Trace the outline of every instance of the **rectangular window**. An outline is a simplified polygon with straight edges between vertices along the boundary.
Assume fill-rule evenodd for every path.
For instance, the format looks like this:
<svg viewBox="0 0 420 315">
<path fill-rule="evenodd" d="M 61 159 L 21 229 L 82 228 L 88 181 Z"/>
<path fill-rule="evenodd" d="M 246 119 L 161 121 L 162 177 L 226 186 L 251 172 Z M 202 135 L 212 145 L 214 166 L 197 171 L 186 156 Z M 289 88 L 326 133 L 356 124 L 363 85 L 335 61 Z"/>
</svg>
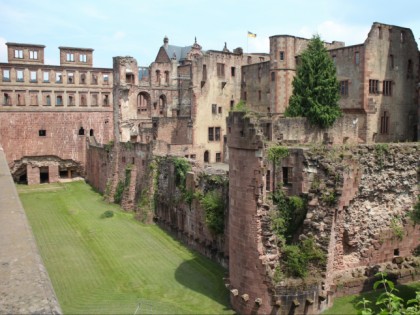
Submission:
<svg viewBox="0 0 420 315">
<path fill-rule="evenodd" d="M 30 105 L 33 106 L 38 106 L 38 93 L 36 92 L 31 92 L 30 95 Z"/>
<path fill-rule="evenodd" d="M 80 76 L 80 84 L 86 84 L 86 75 L 85 73 L 81 73 Z"/>
<path fill-rule="evenodd" d="M 35 83 L 33 82 L 37 82 L 37 72 L 35 71 L 30 71 L 30 82 Z"/>
<path fill-rule="evenodd" d="M 84 92 L 83 94 L 80 94 L 80 106 L 87 106 L 87 96 Z"/>
<path fill-rule="evenodd" d="M 85 54 L 80 54 L 79 57 L 79 61 L 83 63 L 86 63 L 87 61 L 87 55 Z"/>
<path fill-rule="evenodd" d="M 43 82 L 49 82 L 50 80 L 50 75 L 49 71 L 44 71 L 43 74 Z"/>
<path fill-rule="evenodd" d="M 38 59 L 38 51 L 36 50 L 30 50 L 29 53 L 29 59 L 36 60 Z"/>
<path fill-rule="evenodd" d="M 258 93 L 258 100 L 261 101 L 262 93 L 261 95 L 261 90 L 259 90 Z"/>
<path fill-rule="evenodd" d="M 11 95 L 10 97 L 9 93 L 4 93 L 3 104 L 6 105 L 11 105 Z"/>
<path fill-rule="evenodd" d="M 234 100 L 231 100 L 230 103 L 230 110 L 233 110 L 234 106 Z"/>
<path fill-rule="evenodd" d="M 284 61 L 284 51 L 280 51 L 279 55 L 280 61 Z"/>
<path fill-rule="evenodd" d="M 271 191 L 271 174 L 270 170 L 267 170 L 266 177 L 266 191 Z"/>
<path fill-rule="evenodd" d="M 215 154 L 215 159 L 216 163 L 220 163 L 221 161 L 221 153 L 219 152 Z"/>
<path fill-rule="evenodd" d="M 292 172 L 292 168 L 290 167 L 282 167 L 283 183 L 284 186 L 291 186 Z"/>
<path fill-rule="evenodd" d="M 340 81 L 340 92 L 341 96 L 348 96 L 348 80 L 342 80 L 344 81 Z"/>
<path fill-rule="evenodd" d="M 69 95 L 68 98 L 68 102 L 67 106 L 75 106 L 75 104 L 74 95 Z"/>
<path fill-rule="evenodd" d="M 45 137 L 46 135 L 46 130 L 45 129 L 41 129 L 40 131 L 39 129 L 39 136 L 41 137 Z"/>
<path fill-rule="evenodd" d="M 47 106 L 51 106 L 51 96 L 50 95 L 46 95 L 45 98 L 45 105 Z"/>
<path fill-rule="evenodd" d="M 217 76 L 222 77 L 226 76 L 225 75 L 225 67 L 224 69 L 225 65 L 222 63 L 217 63 Z"/>
<path fill-rule="evenodd" d="M 388 80 L 384 80 L 386 81 L 383 81 L 383 95 L 386 96 L 391 96 L 392 94 L 392 81 Z"/>
<path fill-rule="evenodd" d="M 63 104 L 63 99 L 62 95 L 57 95 L 56 98 L 56 106 L 62 106 Z"/>
<path fill-rule="evenodd" d="M 60 72 L 56 72 L 56 83 L 62 83 L 62 73 Z"/>
<path fill-rule="evenodd" d="M 384 111 L 382 116 L 381 117 L 380 133 L 383 134 L 388 134 L 389 120 L 389 115 L 387 111 Z"/>
<path fill-rule="evenodd" d="M 109 95 L 107 94 L 105 94 L 103 98 L 103 106 L 109 106 Z"/>
<path fill-rule="evenodd" d="M 93 73 L 92 74 L 91 80 L 92 78 L 91 84 L 95 84 L 94 85 L 98 84 L 98 78 L 97 74 Z"/>
<path fill-rule="evenodd" d="M 218 114 L 222 114 L 222 108 L 220 105 L 218 108 Z"/>
<path fill-rule="evenodd" d="M 247 100 L 247 93 L 248 92 L 244 91 L 243 98 L 244 102 L 245 101 Z"/>
<path fill-rule="evenodd" d="M 16 80 L 19 82 L 23 82 L 24 80 L 24 71 L 22 70 L 16 70 Z"/>
<path fill-rule="evenodd" d="M 271 72 L 271 81 L 274 82 L 275 80 L 275 72 Z"/>
<path fill-rule="evenodd" d="M 68 73 L 67 74 L 67 83 L 70 84 L 74 84 L 74 73 L 70 72 Z"/>
<path fill-rule="evenodd" d="M 206 65 L 203 65 L 202 72 L 202 81 L 206 81 L 207 77 L 207 72 Z"/>
<path fill-rule="evenodd" d="M 104 74 L 103 77 L 103 83 L 107 85 L 108 83 L 109 85 L 109 75 L 108 74 Z"/>
<path fill-rule="evenodd" d="M 208 141 L 214 141 L 214 129 L 213 127 L 209 127 L 208 130 Z"/>
<path fill-rule="evenodd" d="M 235 67 L 231 67 L 231 76 L 234 77 L 235 76 L 236 68 Z"/>
<path fill-rule="evenodd" d="M 359 65 L 360 61 L 360 56 L 359 52 L 355 52 L 354 59 L 355 57 L 354 61 L 355 59 L 355 64 L 358 65 Z"/>
<path fill-rule="evenodd" d="M 25 104 L 25 94 L 23 93 L 18 93 L 17 96 L 17 105 L 20 106 L 24 106 Z"/>
<path fill-rule="evenodd" d="M 66 61 L 70 62 L 74 62 L 74 54 L 72 53 L 67 53 L 66 56 Z"/>
<path fill-rule="evenodd" d="M 2 75 L 2 79 L 5 83 L 6 82 L 10 81 L 10 70 L 8 69 L 3 69 Z"/>
<path fill-rule="evenodd" d="M 378 94 L 379 92 L 378 88 L 379 84 L 379 80 L 369 80 L 369 93 L 372 94 Z"/>
<path fill-rule="evenodd" d="M 98 106 L 98 94 L 92 94 L 92 106 Z"/>
<path fill-rule="evenodd" d="M 217 104 L 212 104 L 212 114 L 216 114 L 217 112 Z"/>
<path fill-rule="evenodd" d="M 17 50 L 14 50 L 14 58 L 17 59 L 23 59 L 23 50 L 19 49 L 15 49 Z"/>
<path fill-rule="evenodd" d="M 390 69 L 394 69 L 394 55 L 391 54 L 389 57 L 390 57 L 390 63 L 389 61 L 390 67 Z"/>
<path fill-rule="evenodd" d="M 220 127 L 215 127 L 215 141 L 220 141 L 221 137 L 220 136 L 220 129 L 221 131 Z"/>
</svg>

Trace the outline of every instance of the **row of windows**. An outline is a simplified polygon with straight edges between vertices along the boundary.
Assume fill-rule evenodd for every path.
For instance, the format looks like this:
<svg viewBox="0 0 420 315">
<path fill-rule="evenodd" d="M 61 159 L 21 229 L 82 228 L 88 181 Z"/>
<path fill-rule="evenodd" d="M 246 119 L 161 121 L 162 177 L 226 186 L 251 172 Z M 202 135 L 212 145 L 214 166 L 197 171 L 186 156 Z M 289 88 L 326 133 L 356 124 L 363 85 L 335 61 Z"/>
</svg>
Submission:
<svg viewBox="0 0 420 315">
<path fill-rule="evenodd" d="M 38 136 L 42 137 L 46 137 L 47 135 L 47 130 L 45 129 L 39 129 L 38 132 Z M 85 131 L 83 127 L 80 127 L 79 131 L 78 129 L 78 135 L 85 135 Z M 89 130 L 89 135 L 92 136 L 94 136 L 94 130 L 92 129 Z"/>
<path fill-rule="evenodd" d="M 386 80 L 382 81 L 382 92 L 379 90 L 380 82 L 379 80 L 369 80 L 369 94 L 381 94 L 381 93 L 385 96 L 392 96 L 392 87 L 393 81 L 389 80 Z M 347 80 L 340 81 L 340 88 L 339 86 L 340 94 L 342 96 L 348 96 L 349 94 L 349 82 L 348 80 Z"/>
<path fill-rule="evenodd" d="M 384 80 L 382 83 L 382 91 L 379 90 L 380 82 L 379 80 L 369 80 L 369 94 L 381 94 L 381 93 L 385 96 L 391 96 L 392 94 L 392 84 L 393 82 L 389 80 Z"/>
<path fill-rule="evenodd" d="M 66 53 L 66 61 L 69 62 L 74 62 L 75 60 L 75 58 L 74 53 Z M 79 62 L 86 63 L 87 61 L 87 55 L 85 54 L 79 54 Z"/>
<path fill-rule="evenodd" d="M 58 93 L 42 92 L 41 95 L 37 92 L 30 92 L 28 95 L 24 92 L 18 92 L 14 94 L 10 92 L 3 92 L 3 106 L 13 106 L 11 105 L 23 106 L 27 105 L 36 106 L 40 105 L 47 106 L 55 105 L 56 106 L 110 106 L 110 95 L 107 93 L 87 93 L 65 93 Z"/>
<path fill-rule="evenodd" d="M 64 83 L 63 77 L 63 73 L 59 71 L 42 71 L 42 78 L 39 77 L 40 73 L 36 70 L 29 70 L 29 81 L 32 83 L 38 83 L 41 78 L 43 83 L 50 83 L 52 80 L 56 83 Z M 25 82 L 25 69 L 15 69 L 15 78 L 16 82 Z M 11 82 L 11 69 L 3 69 L 2 74 L 2 82 Z M 65 83 L 70 84 L 75 84 L 75 72 L 66 71 L 67 79 Z M 88 84 L 88 73 L 79 73 L 79 84 Z M 97 85 L 98 81 L 99 73 L 90 73 L 90 84 Z M 107 85 L 109 84 L 110 74 L 102 74 L 102 84 Z"/>
</svg>

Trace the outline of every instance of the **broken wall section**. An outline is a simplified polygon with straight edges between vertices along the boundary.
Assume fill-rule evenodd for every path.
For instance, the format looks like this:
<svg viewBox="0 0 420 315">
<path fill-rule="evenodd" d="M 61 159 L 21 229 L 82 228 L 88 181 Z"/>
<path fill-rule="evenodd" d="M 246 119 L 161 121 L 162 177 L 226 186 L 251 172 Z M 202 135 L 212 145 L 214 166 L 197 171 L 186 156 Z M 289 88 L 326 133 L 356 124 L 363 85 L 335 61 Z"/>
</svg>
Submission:
<svg viewBox="0 0 420 315">
<path fill-rule="evenodd" d="M 156 171 L 157 177 L 155 183 L 156 189 L 154 197 L 155 205 L 155 219 L 156 223 L 179 239 L 189 247 L 217 262 L 226 268 L 229 260 L 228 227 L 228 186 L 227 175 L 225 171 L 212 168 L 202 169 L 195 164 L 182 176 L 177 165 L 194 162 L 192 161 L 177 157 L 156 157 Z"/>
</svg>

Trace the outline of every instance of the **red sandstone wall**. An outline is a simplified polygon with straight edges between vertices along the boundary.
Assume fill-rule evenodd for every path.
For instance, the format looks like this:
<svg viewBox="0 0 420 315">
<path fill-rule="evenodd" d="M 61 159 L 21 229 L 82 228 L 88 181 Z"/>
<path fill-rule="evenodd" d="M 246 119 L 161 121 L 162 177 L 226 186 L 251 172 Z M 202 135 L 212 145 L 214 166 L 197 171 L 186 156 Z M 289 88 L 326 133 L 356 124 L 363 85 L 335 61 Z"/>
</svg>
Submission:
<svg viewBox="0 0 420 315">
<path fill-rule="evenodd" d="M 85 164 L 86 138 L 92 128 L 97 141 L 101 143 L 108 143 L 112 138 L 112 123 L 113 119 L 112 112 L 54 112 L 0 112 L 0 142 L 4 149 L 8 163 L 18 160 L 25 156 L 41 156 L 54 155 L 64 159 L 70 159 Z M 77 135 L 81 126 L 85 132 L 84 136 Z M 39 136 L 39 130 L 46 130 L 46 136 Z"/>
</svg>

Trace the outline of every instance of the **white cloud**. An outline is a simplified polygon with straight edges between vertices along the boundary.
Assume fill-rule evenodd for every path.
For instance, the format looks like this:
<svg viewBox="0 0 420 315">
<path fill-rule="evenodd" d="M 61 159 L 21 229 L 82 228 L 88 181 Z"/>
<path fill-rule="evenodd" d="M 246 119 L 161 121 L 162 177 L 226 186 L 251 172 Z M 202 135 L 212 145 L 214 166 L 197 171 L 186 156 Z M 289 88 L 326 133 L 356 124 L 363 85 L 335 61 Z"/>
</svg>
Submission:
<svg viewBox="0 0 420 315">
<path fill-rule="evenodd" d="M 302 27 L 299 31 L 299 36 L 307 38 L 311 38 L 315 34 L 319 34 L 322 40 L 329 42 L 336 41 L 344 41 L 347 47 L 349 45 L 359 44 L 363 43 L 367 37 L 368 33 L 370 29 L 370 25 L 368 26 L 352 25 L 348 25 L 335 22 L 336 21 L 327 20 L 316 26 L 316 29 L 311 29 L 307 26 Z"/>
<path fill-rule="evenodd" d="M 264 36 L 260 36 L 259 38 L 258 33 L 256 38 L 248 38 L 249 52 L 251 52 L 268 53 L 270 45 L 269 44 L 269 38 Z"/>
</svg>

